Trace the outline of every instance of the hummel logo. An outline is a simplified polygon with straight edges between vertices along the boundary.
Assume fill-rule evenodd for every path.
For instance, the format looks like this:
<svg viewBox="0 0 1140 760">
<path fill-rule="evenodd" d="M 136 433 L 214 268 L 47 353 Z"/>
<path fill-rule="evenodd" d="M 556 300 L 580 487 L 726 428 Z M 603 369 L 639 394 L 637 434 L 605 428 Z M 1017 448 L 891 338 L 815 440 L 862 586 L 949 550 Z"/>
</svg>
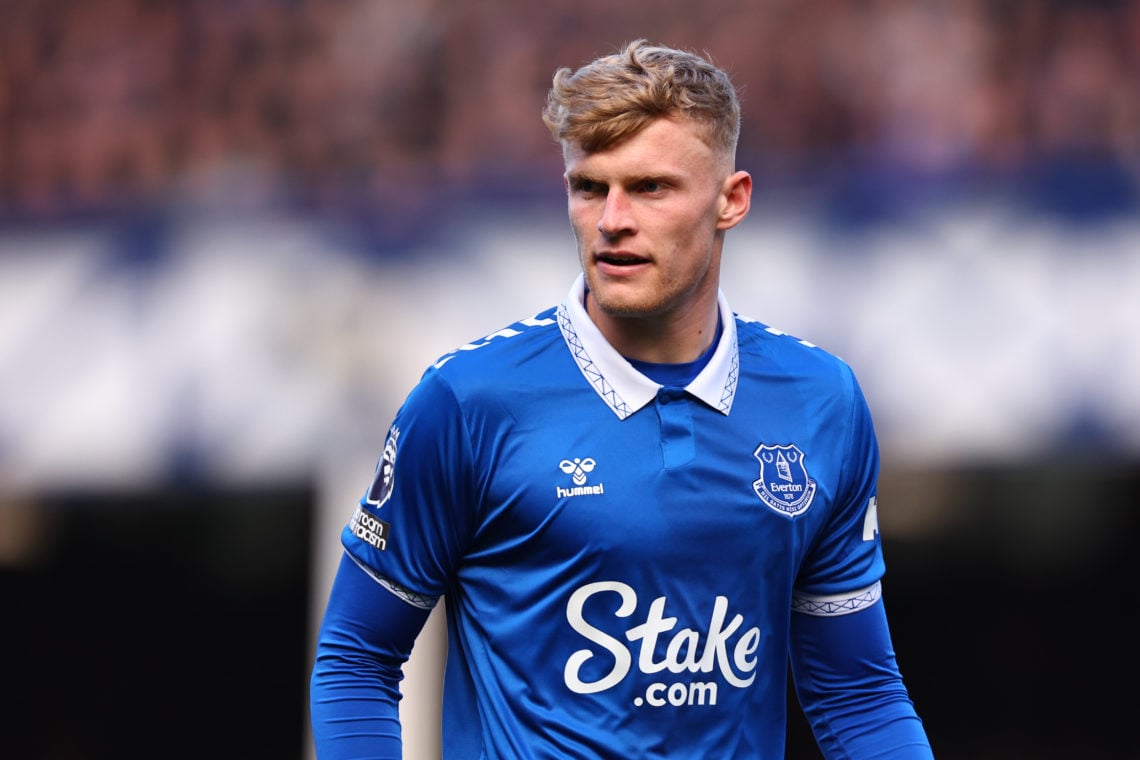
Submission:
<svg viewBox="0 0 1140 760">
<path fill-rule="evenodd" d="M 558 466 L 561 471 L 571 476 L 575 487 L 567 488 L 556 486 L 556 498 L 566 498 L 574 496 L 604 494 L 604 484 L 600 483 L 592 486 L 586 486 L 587 474 L 595 470 L 596 462 L 593 458 L 585 458 L 563 459 Z"/>
<path fill-rule="evenodd" d="M 564 459 L 559 463 L 559 467 L 565 474 L 573 474 L 573 480 L 576 485 L 583 485 L 586 481 L 586 474 L 593 471 L 596 465 L 595 459 L 589 458 L 584 459 L 576 458 L 573 460 Z"/>
</svg>

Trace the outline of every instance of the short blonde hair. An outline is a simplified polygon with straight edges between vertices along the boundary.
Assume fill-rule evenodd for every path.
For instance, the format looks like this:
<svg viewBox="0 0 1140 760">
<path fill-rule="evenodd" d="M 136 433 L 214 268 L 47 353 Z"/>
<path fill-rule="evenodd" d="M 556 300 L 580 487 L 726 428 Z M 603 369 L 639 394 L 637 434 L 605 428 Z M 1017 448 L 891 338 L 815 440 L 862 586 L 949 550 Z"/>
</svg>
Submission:
<svg viewBox="0 0 1140 760">
<path fill-rule="evenodd" d="M 636 134 L 658 117 L 686 117 L 705 126 L 704 139 L 715 150 L 734 157 L 740 129 L 740 106 L 736 90 L 727 74 L 705 58 L 682 50 L 649 44 L 645 39 L 631 41 L 618 53 L 601 57 L 575 71 L 565 67 L 556 70 L 543 113 L 543 120 L 555 139 L 562 143 L 576 143 L 589 153 L 606 149 Z"/>
</svg>

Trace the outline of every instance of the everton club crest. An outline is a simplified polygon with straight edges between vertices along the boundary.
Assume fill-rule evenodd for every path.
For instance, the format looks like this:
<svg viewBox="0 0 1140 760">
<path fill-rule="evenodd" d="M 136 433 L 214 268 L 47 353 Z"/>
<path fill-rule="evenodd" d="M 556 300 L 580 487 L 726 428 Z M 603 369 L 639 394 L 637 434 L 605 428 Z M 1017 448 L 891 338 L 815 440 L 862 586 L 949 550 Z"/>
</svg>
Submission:
<svg viewBox="0 0 1140 760">
<path fill-rule="evenodd" d="M 752 483 L 757 496 L 770 508 L 789 517 L 799 515 L 808 509 L 814 497 L 817 487 L 816 483 L 809 475 L 805 465 L 803 452 L 795 445 L 774 445 L 762 444 L 753 452 L 760 464 L 760 477 Z"/>
</svg>

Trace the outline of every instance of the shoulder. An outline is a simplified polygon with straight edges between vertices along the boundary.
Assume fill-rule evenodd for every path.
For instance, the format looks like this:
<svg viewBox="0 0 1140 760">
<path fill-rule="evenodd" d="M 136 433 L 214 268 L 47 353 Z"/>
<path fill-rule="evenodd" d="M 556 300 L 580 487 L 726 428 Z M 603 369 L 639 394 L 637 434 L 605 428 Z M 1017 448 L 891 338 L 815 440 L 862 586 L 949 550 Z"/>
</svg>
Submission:
<svg viewBox="0 0 1140 760">
<path fill-rule="evenodd" d="M 837 390 L 854 388 L 857 384 L 853 370 L 845 360 L 810 341 L 765 324 L 754 319 L 736 314 L 736 322 L 741 358 L 741 371 L 776 372 L 793 376 L 801 380 L 813 380 L 825 385 L 831 385 Z"/>
<path fill-rule="evenodd" d="M 500 417 L 503 411 L 518 403 L 523 389 L 534 389 L 548 384 L 551 374 L 557 374 L 559 353 L 567 354 L 557 325 L 556 310 L 552 308 L 466 343 L 444 354 L 426 368 L 405 399 L 397 416 L 405 425 L 414 418 L 421 429 L 452 424 L 465 417 L 480 416 L 485 419 Z"/>
<path fill-rule="evenodd" d="M 438 358 L 425 372 L 425 376 L 436 374 L 450 385 L 467 385 L 489 379 L 502 377 L 504 373 L 516 373 L 540 372 L 549 348 L 560 345 L 562 341 L 557 322 L 556 307 L 551 307 L 533 316 L 515 322 L 500 329 L 457 347 Z"/>
</svg>

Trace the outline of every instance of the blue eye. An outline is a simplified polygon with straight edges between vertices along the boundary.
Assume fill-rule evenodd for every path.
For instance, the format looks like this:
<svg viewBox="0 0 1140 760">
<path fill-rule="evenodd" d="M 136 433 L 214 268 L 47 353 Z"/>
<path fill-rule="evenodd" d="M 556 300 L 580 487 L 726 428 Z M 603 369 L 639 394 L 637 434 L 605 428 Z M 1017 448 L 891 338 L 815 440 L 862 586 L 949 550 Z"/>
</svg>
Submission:
<svg viewBox="0 0 1140 760">
<path fill-rule="evenodd" d="M 572 190 L 578 193 L 588 195 L 596 194 L 604 191 L 601 184 L 593 180 L 582 178 L 572 180 L 571 185 Z"/>
</svg>

